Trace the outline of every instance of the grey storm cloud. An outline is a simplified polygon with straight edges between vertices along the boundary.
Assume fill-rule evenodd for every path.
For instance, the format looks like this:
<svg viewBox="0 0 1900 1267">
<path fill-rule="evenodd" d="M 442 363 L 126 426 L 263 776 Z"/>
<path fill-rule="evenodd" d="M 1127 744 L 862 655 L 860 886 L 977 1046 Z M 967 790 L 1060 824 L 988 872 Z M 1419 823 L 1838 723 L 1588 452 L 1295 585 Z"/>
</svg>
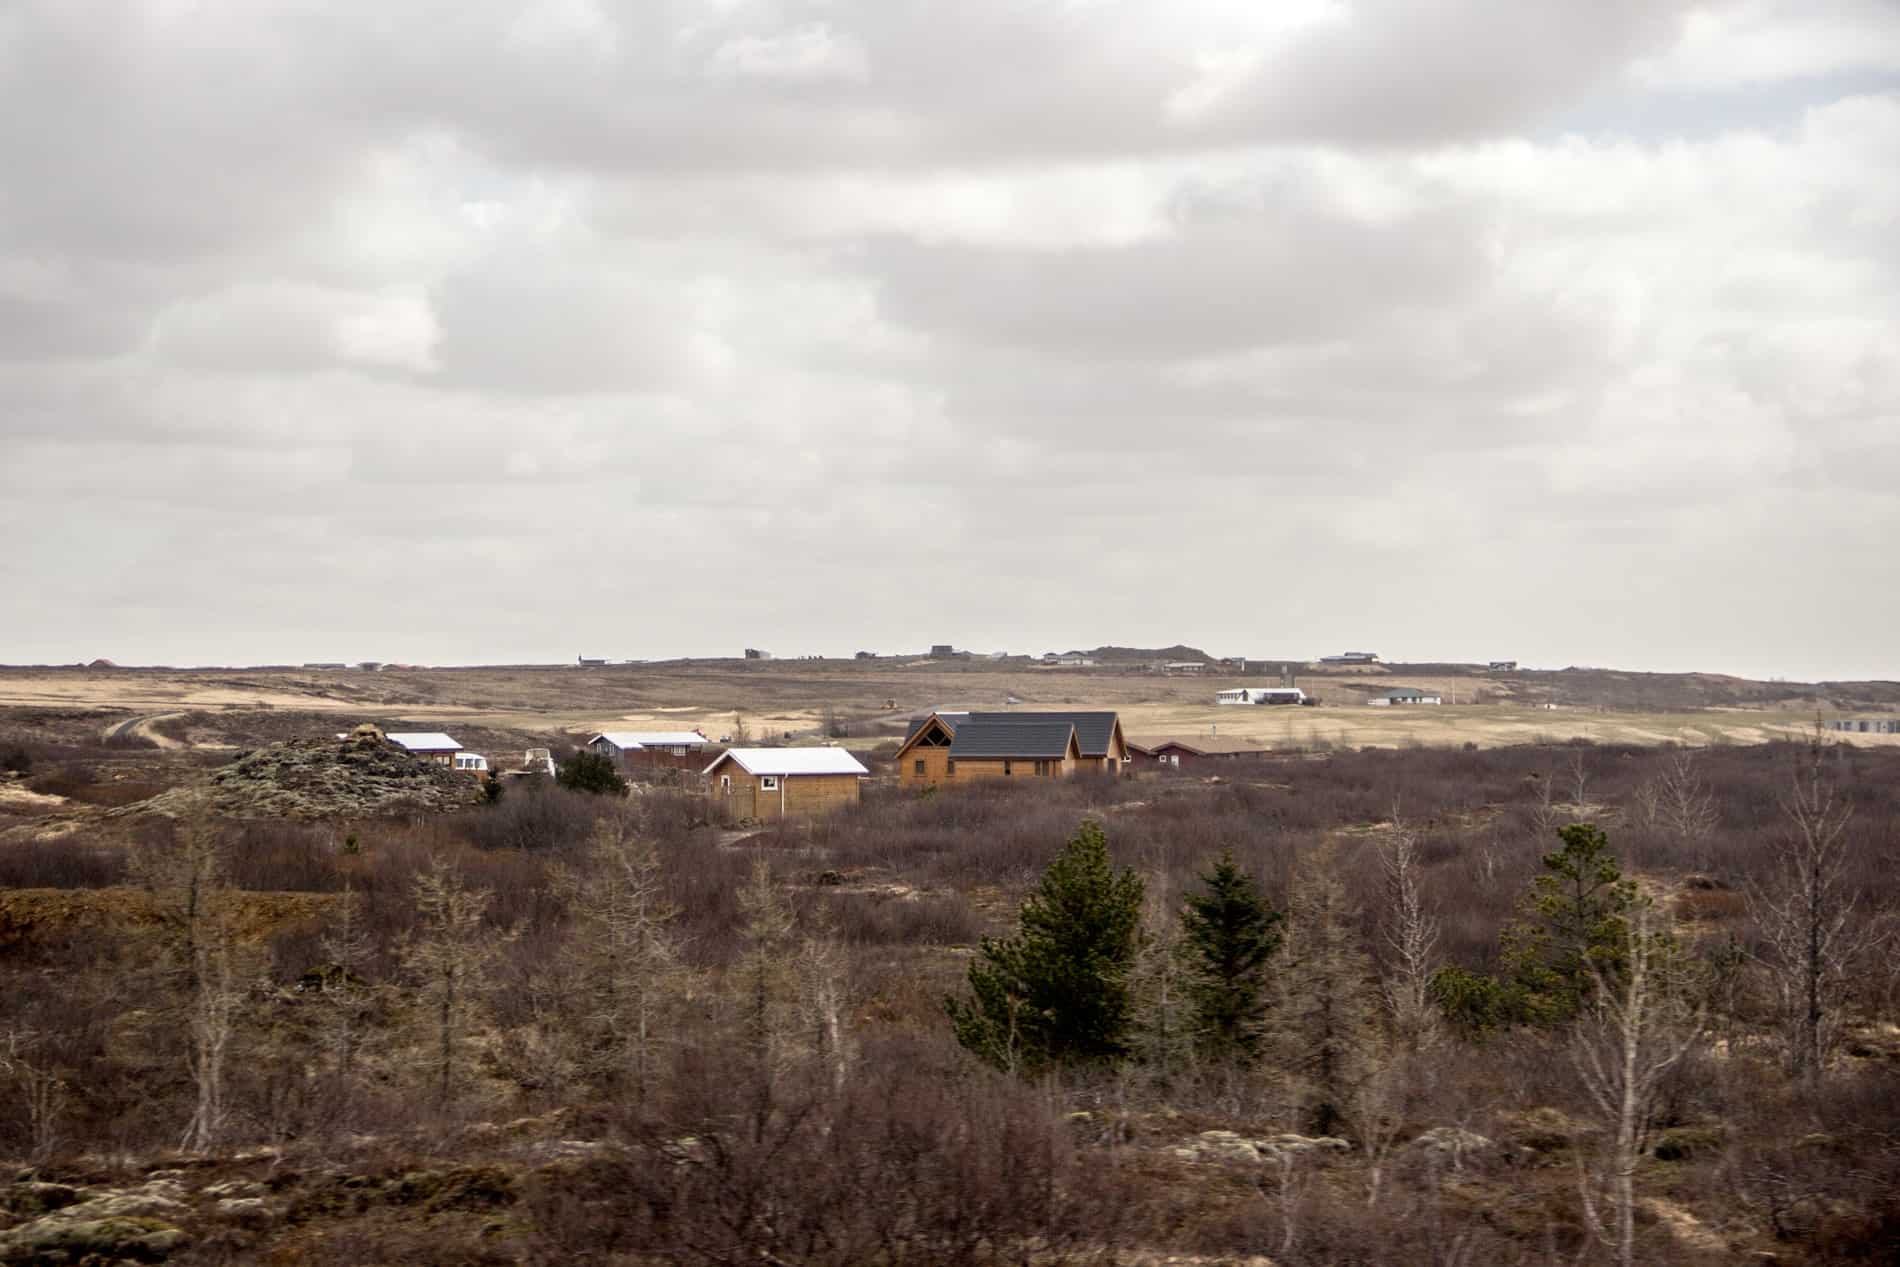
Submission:
<svg viewBox="0 0 1900 1267">
<path fill-rule="evenodd" d="M 81 5 L 27 0 L 0 8 L 0 524 L 0 660 L 559 659 L 604 627 L 621 655 L 713 652 L 751 641 L 830 652 L 988 638 L 1018 650 L 1111 639 L 1284 655 L 1363 640 L 1426 659 L 1489 656 L 1814 675 L 1891 675 L 1891 557 L 1900 504 L 1900 12 L 1885 0 L 1288 0 L 1038 0 L 705 0 Z M 1817 637 L 1803 604 L 1866 613 Z M 1236 576 L 1291 579 L 1243 594 Z"/>
</svg>

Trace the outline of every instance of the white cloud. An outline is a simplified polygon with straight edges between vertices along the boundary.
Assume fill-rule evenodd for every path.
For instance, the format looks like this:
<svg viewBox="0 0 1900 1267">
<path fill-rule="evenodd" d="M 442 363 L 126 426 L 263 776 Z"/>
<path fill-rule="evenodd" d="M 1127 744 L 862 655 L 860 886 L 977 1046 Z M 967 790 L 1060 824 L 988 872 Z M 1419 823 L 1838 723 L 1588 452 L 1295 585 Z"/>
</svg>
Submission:
<svg viewBox="0 0 1900 1267">
<path fill-rule="evenodd" d="M 1886 0 L 1744 0 L 1740 3 L 1701 7 L 1685 15 L 1679 40 L 1664 52 L 1635 61 L 1629 71 L 1633 81 L 1647 88 L 1675 90 L 1723 89 L 1839 74 L 1877 72 L 1900 74 L 1900 9 Z"/>
<path fill-rule="evenodd" d="M 409 3 L 368 11 L 267 4 L 191 17 L 146 5 L 118 21 L 46 0 L 0 19 L 0 443 L 0 528 L 29 547 L 0 557 L 0 588 L 47 600 L 0 636 L 0 658 L 73 658 L 73 640 L 111 624 L 115 658 L 269 659 L 314 631 L 372 631 L 393 658 L 566 657 L 581 623 L 694 630 L 690 645 L 627 645 L 623 654 L 708 650 L 768 636 L 787 651 L 986 637 L 1021 650 L 1112 637 L 1284 654 L 1369 636 L 1397 651 L 1822 673 L 1890 671 L 1890 546 L 1900 528 L 1900 95 L 1847 78 L 1889 67 L 1890 8 L 1856 4 L 1438 3 L 1362 0 L 1289 11 L 1228 3 L 966 4 L 932 12 L 865 0 L 661 0 L 642 6 Z M 1793 620 L 1758 618 L 1763 591 L 1860 604 L 1871 618 L 1819 641 Z M 1662 98 L 1693 101 L 1720 126 L 1544 129 L 1581 105 L 1636 119 Z M 1295 574 L 1297 592 L 1209 603 L 1229 576 Z M 1416 577 L 1428 604 L 1383 589 L 1387 575 Z"/>
<path fill-rule="evenodd" d="M 817 23 L 771 36 L 746 35 L 734 37 L 719 45 L 708 58 L 707 71 L 714 78 L 756 79 L 789 83 L 816 83 L 828 81 L 862 81 L 871 74 L 865 50 L 852 37 L 836 35 L 826 23 Z"/>
</svg>

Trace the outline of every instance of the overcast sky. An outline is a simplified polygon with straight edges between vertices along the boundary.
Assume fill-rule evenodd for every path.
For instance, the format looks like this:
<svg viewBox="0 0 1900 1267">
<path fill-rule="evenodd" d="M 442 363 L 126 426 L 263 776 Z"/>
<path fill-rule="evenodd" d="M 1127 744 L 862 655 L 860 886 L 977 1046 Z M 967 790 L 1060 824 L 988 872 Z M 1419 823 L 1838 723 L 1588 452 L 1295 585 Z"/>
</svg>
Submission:
<svg viewBox="0 0 1900 1267">
<path fill-rule="evenodd" d="M 0 1 L 0 661 L 204 664 L 373 658 L 431 663 L 915 649 L 932 642 L 1021 651 L 1185 641 L 1227 654 L 1314 655 L 1353 647 L 1405 659 L 1490 659 L 1833 678 L 1900 675 L 1900 5 L 1893 0 L 960 0 L 556 0 L 552 2 Z"/>
</svg>

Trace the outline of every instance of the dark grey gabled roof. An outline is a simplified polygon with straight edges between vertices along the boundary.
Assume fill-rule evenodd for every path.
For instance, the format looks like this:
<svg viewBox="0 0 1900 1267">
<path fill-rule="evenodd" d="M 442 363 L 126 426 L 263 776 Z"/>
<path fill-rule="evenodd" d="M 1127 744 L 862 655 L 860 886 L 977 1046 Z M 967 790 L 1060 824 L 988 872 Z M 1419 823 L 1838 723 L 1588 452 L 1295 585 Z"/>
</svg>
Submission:
<svg viewBox="0 0 1900 1267">
<path fill-rule="evenodd" d="M 1067 756 L 1075 736 L 1075 728 L 1071 722 L 1045 720 L 1028 723 L 993 724 L 972 718 L 956 726 L 949 754 L 952 759 L 1009 758 L 1032 759 L 1061 759 Z"/>
<path fill-rule="evenodd" d="M 973 712 L 968 715 L 970 722 L 992 725 L 1029 725 L 1062 723 L 1074 726 L 1081 756 L 1086 757 L 1106 757 L 1109 753 L 1118 714 L 1112 711 L 1057 711 L 1053 712 Z"/>
<path fill-rule="evenodd" d="M 1109 754 L 1118 714 L 1112 711 L 1011 711 L 1007 712 L 940 712 L 910 719 L 904 743 L 908 744 L 934 715 L 951 731 L 954 740 L 960 741 L 963 732 L 973 725 L 988 727 L 1044 727 L 1054 725 L 1065 725 L 1073 727 L 1082 757 L 1105 757 Z"/>
</svg>

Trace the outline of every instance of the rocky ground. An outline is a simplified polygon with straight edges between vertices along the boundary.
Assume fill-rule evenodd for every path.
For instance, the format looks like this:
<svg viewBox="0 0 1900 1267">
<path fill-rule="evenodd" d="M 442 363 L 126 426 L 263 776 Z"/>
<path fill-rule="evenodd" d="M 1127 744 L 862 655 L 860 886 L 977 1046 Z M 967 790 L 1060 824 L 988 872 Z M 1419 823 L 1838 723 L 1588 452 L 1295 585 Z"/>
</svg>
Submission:
<svg viewBox="0 0 1900 1267">
<path fill-rule="evenodd" d="M 477 803 L 481 794 L 479 783 L 470 776 L 415 757 L 378 740 L 345 739 L 281 742 L 247 753 L 210 774 L 201 784 L 174 789 L 139 805 L 127 807 L 125 812 L 157 812 L 178 818 L 201 807 L 218 816 L 239 819 L 352 819 L 398 813 L 445 811 Z"/>
<path fill-rule="evenodd" d="M 267 1250 L 282 1261 L 334 1261 L 325 1249 L 306 1242 L 325 1239 L 338 1223 L 374 1225 L 393 1218 L 436 1227 L 435 1231 L 518 1251 L 522 1226 L 507 1216 L 535 1169 L 469 1165 L 387 1167 L 375 1165 L 299 1168 L 272 1149 L 220 1160 L 177 1156 L 148 1167 L 106 1166 L 29 1170 L 0 1189 L 0 1264 L 147 1263 L 183 1258 L 189 1261 L 244 1261 Z"/>
</svg>

